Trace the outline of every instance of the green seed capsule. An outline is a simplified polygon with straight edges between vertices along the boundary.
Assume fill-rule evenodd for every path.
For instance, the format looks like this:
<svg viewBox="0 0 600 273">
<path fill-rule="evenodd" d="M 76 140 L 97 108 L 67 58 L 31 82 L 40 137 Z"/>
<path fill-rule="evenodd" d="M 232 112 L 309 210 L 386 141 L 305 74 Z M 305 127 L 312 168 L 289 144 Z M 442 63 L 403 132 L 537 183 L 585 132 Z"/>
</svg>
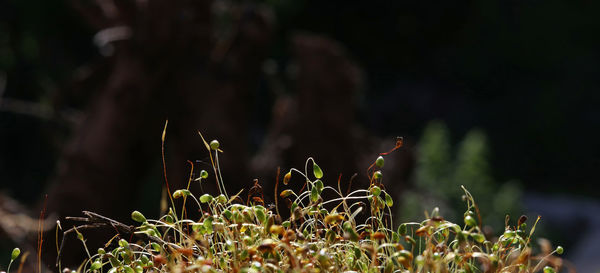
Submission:
<svg viewBox="0 0 600 273">
<path fill-rule="evenodd" d="M 373 186 L 370 191 L 374 196 L 379 196 L 381 192 L 381 188 L 380 188 L 377 186 Z"/>
<path fill-rule="evenodd" d="M 405 236 L 407 231 L 407 225 L 405 224 L 401 224 L 398 229 L 398 234 L 402 235 L 400 236 Z"/>
<path fill-rule="evenodd" d="M 379 156 L 376 160 L 375 162 L 377 167 L 382 168 L 384 165 L 384 158 L 381 156 Z"/>
<path fill-rule="evenodd" d="M 392 207 L 393 205 L 393 200 L 391 196 L 389 194 L 385 193 L 385 200 L 386 204 L 388 207 Z"/>
<path fill-rule="evenodd" d="M 323 173 L 321 169 L 317 164 L 313 162 L 313 172 L 314 176 L 318 179 L 321 179 L 323 177 Z"/>
<path fill-rule="evenodd" d="M 199 200 L 201 203 L 205 203 L 209 202 L 213 200 L 213 197 L 211 195 L 207 194 L 203 194 L 199 199 Z"/>
<path fill-rule="evenodd" d="M 408 258 L 406 259 L 412 260 L 413 257 L 412 252 L 411 252 L 407 250 L 400 250 L 399 253 L 400 256 L 403 257 Z"/>
<path fill-rule="evenodd" d="M 207 234 L 213 233 L 213 227 L 212 220 L 209 218 L 208 218 L 204 220 L 203 225 L 203 226 Z"/>
<path fill-rule="evenodd" d="M 11 260 L 15 260 L 20 254 L 20 249 L 18 248 L 14 248 L 11 254 Z"/>
<path fill-rule="evenodd" d="M 227 209 L 223 211 L 222 214 L 227 220 L 231 220 L 232 214 L 233 213 L 229 210 Z"/>
<path fill-rule="evenodd" d="M 289 189 L 285 190 L 280 193 L 280 197 L 283 198 L 285 198 L 291 195 L 292 195 L 293 191 Z"/>
<path fill-rule="evenodd" d="M 375 173 L 374 171 L 373 178 L 376 179 L 381 179 L 383 175 L 382 175 L 381 171 L 376 171 Z"/>
<path fill-rule="evenodd" d="M 210 143 L 210 148 L 213 150 L 217 150 L 219 148 L 220 144 L 217 140 L 212 140 Z"/>
<path fill-rule="evenodd" d="M 315 181 L 315 186 L 320 193 L 323 190 L 324 186 L 323 182 L 319 179 Z"/>
<path fill-rule="evenodd" d="M 202 179 L 206 179 L 208 176 L 208 172 L 205 170 L 201 170 L 200 175 L 200 176 Z"/>
<path fill-rule="evenodd" d="M 485 240 L 485 236 L 483 234 L 479 233 L 475 233 L 471 234 L 471 236 L 475 241 L 479 243 L 483 243 Z"/>
<path fill-rule="evenodd" d="M 451 227 L 455 233 L 458 233 L 462 231 L 460 230 L 462 230 L 460 226 L 456 224 L 453 224 Z"/>
<path fill-rule="evenodd" d="M 221 195 L 217 196 L 217 203 L 223 204 L 227 202 L 227 197 L 223 194 L 219 194 Z"/>
<path fill-rule="evenodd" d="M 124 247 L 122 248 L 127 248 L 129 247 L 129 243 L 125 240 L 124 239 L 120 239 L 119 242 L 119 246 Z"/>
<path fill-rule="evenodd" d="M 92 271 L 100 269 L 102 267 L 102 263 L 99 261 L 95 261 L 95 263 L 94 261 L 90 267 L 91 272 Z"/>
<path fill-rule="evenodd" d="M 560 255 L 562 255 L 564 252 L 564 248 L 562 246 L 558 246 L 556 249 L 556 253 Z"/>
<path fill-rule="evenodd" d="M 146 256 L 145 254 L 140 257 L 140 260 L 144 266 L 145 265 L 147 264 L 149 260 L 148 256 Z"/>
<path fill-rule="evenodd" d="M 469 215 L 464 218 L 464 220 L 465 224 L 470 227 L 474 227 L 477 226 L 477 222 L 476 222 L 475 218 Z"/>
<path fill-rule="evenodd" d="M 172 195 L 174 199 L 178 199 L 178 198 L 182 197 L 183 193 L 182 194 L 182 190 L 176 190 Z"/>
<path fill-rule="evenodd" d="M 283 183 L 284 185 L 288 185 L 289 182 L 291 178 L 291 174 L 292 176 L 291 172 L 289 172 L 284 175 Z"/>
<path fill-rule="evenodd" d="M 126 265 L 123 267 L 125 271 L 125 273 L 137 273 L 128 265 Z"/>
<path fill-rule="evenodd" d="M 146 222 L 147 220 L 143 214 L 138 211 L 133 211 L 131 215 L 131 217 L 134 221 L 142 223 Z"/>
<path fill-rule="evenodd" d="M 319 196 L 318 189 L 315 187 L 314 186 L 311 190 L 310 197 L 312 203 L 313 201 L 313 203 L 318 201 Z"/>
<path fill-rule="evenodd" d="M 424 256 L 420 255 L 418 255 L 415 259 L 415 263 L 419 266 L 423 266 L 425 264 L 425 260 Z"/>
<path fill-rule="evenodd" d="M 494 252 L 497 252 L 499 248 L 499 247 L 498 243 L 495 243 L 492 248 L 493 253 Z"/>
<path fill-rule="evenodd" d="M 510 230 L 506 230 L 504 233 L 504 237 L 507 238 L 512 238 L 514 237 L 516 233 L 514 231 Z"/>
<path fill-rule="evenodd" d="M 550 267 L 551 266 L 546 266 L 545 268 L 544 266 L 543 272 L 546 273 L 555 273 L 555 272 L 554 268 Z"/>
<path fill-rule="evenodd" d="M 107 253 L 106 252 L 103 248 L 98 248 L 97 252 L 99 255 L 103 255 Z"/>
<path fill-rule="evenodd" d="M 254 208 L 257 219 L 260 222 L 258 223 L 263 223 L 266 219 L 266 214 L 265 216 L 264 208 L 261 209 L 259 206 L 255 206 Z"/>
<path fill-rule="evenodd" d="M 353 229 L 352 224 L 351 222 L 347 221 L 345 221 L 342 226 L 343 228 L 343 230 L 348 231 Z"/>
<path fill-rule="evenodd" d="M 159 252 L 160 252 L 162 248 L 161 247 L 158 243 L 153 242 L 152 244 L 151 242 L 151 246 L 154 251 Z"/>
</svg>

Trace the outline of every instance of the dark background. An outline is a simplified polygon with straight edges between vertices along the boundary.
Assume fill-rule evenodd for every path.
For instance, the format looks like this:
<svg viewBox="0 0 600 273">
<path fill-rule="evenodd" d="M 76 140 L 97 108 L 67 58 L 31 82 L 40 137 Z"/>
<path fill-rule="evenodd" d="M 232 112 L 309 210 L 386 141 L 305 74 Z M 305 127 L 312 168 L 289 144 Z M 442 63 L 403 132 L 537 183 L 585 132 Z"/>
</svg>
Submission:
<svg viewBox="0 0 600 273">
<path fill-rule="evenodd" d="M 600 22 L 596 17 L 600 1 L 512 1 L 490 0 L 486 1 L 268 1 L 215 1 L 212 6 L 222 3 L 268 9 L 275 19 L 264 57 L 283 67 L 290 62 L 290 38 L 300 31 L 319 35 L 338 42 L 361 70 L 364 81 L 360 88 L 352 115 L 356 115 L 356 123 L 370 134 L 386 139 L 401 135 L 415 147 L 426 123 L 440 119 L 448 126 L 452 143 L 456 143 L 472 128 L 481 128 L 489 138 L 492 172 L 497 181 L 516 179 L 522 182 L 525 192 L 547 196 L 569 199 L 595 200 L 600 196 L 596 183 L 600 164 L 600 99 L 598 73 L 600 69 Z M 72 84 L 93 64 L 108 59 L 91 40 L 97 31 L 69 1 L 18 1 L 0 0 L 0 144 L 0 186 L 9 195 L 35 209 L 56 173 L 57 163 L 74 131 L 77 118 L 85 113 L 99 91 L 92 91 L 88 86 Z M 250 152 L 259 150 L 260 144 L 268 136 L 273 104 L 277 98 L 264 73 L 258 73 L 252 91 L 249 132 L 242 141 Z M 156 140 L 163 129 L 155 125 L 146 135 Z M 155 142 L 151 154 L 158 157 L 160 142 Z M 567 245 L 576 244 L 564 236 L 558 240 Z M 575 223 L 568 223 L 574 233 L 580 227 Z M 154 170 L 152 179 L 159 180 L 160 171 Z M 176 82 L 166 82 L 165 86 L 176 88 Z M 599 211 L 591 211 L 586 214 L 592 218 Z M 295 89 L 289 88 L 286 92 L 293 94 Z"/>
</svg>

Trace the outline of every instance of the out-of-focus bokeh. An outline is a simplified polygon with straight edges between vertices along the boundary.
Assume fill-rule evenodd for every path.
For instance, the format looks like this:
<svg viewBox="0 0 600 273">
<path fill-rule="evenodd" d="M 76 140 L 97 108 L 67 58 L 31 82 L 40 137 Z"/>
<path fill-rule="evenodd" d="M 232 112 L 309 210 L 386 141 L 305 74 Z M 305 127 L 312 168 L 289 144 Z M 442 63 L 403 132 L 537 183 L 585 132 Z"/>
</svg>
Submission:
<svg viewBox="0 0 600 273">
<path fill-rule="evenodd" d="M 167 176 L 172 189 L 186 186 L 192 164 L 195 178 L 201 169 L 210 169 L 210 160 L 198 131 L 208 140 L 218 138 L 224 151 L 220 159 L 229 192 L 250 188 L 257 177 L 266 193 L 272 192 L 278 168 L 302 167 L 306 158 L 313 155 L 332 184 L 340 174 L 345 185 L 356 172 L 355 188 L 364 183 L 366 170 L 379 153 L 393 148 L 396 136 L 404 136 L 405 146 L 386 157 L 384 184 L 398 197 L 397 218 L 414 221 L 437 206 L 444 217 L 459 220 L 463 210 L 460 185 L 465 185 L 479 201 L 484 222 L 499 233 L 509 212 L 513 220 L 526 213 L 531 221 L 542 214 L 538 234 L 566 247 L 566 258 L 582 272 L 597 272 L 600 264 L 595 257 L 600 249 L 600 193 L 597 188 L 600 159 L 600 52 L 600 21 L 596 19 L 600 1 L 373 1 L 367 2 L 288 0 L 244 1 L 215 1 L 4 0 L 0 4 L 0 216 L 0 239 L 0 261 L 15 245 L 34 252 L 40 211 L 49 216 L 47 236 L 53 236 L 54 220 L 79 215 L 81 210 L 92 210 L 126 223 L 131 209 L 157 216 L 164 179 L 161 157 L 161 135 L 168 118 L 165 146 Z M 52 238 L 45 241 L 46 263 L 51 269 L 56 252 Z M 215 185 L 208 183 L 191 187 L 196 191 L 216 191 Z M 69 246 L 77 250 L 78 241 Z"/>
</svg>

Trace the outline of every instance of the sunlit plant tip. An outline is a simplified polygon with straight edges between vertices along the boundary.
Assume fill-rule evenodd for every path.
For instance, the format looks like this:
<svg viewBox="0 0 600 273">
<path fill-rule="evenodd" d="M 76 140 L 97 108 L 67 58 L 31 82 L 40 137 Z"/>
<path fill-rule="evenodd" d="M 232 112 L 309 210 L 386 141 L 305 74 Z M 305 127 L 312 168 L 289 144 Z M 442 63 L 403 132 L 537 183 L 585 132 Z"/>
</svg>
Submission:
<svg viewBox="0 0 600 273">
<path fill-rule="evenodd" d="M 141 223 L 143 223 L 147 221 L 146 217 L 140 212 L 138 211 L 133 211 L 131 215 L 131 218 L 135 221 Z"/>
<path fill-rule="evenodd" d="M 213 150 L 218 150 L 218 149 L 220 145 L 220 143 L 216 140 L 212 140 L 210 143 L 210 148 Z"/>
<path fill-rule="evenodd" d="M 292 176 L 291 172 L 289 172 L 284 175 L 283 183 L 284 185 L 288 185 L 289 182 L 291 178 L 291 174 Z"/>
<path fill-rule="evenodd" d="M 373 178 L 376 179 L 381 179 L 383 175 L 382 175 L 381 171 L 376 171 L 375 173 L 374 171 Z"/>
<path fill-rule="evenodd" d="M 376 160 L 375 162 L 377 167 L 382 168 L 384 165 L 384 160 L 383 156 L 379 156 Z"/>
<path fill-rule="evenodd" d="M 313 172 L 314 176 L 318 179 L 321 179 L 323 177 L 323 173 L 321 169 L 317 164 L 313 162 Z"/>
<path fill-rule="evenodd" d="M 20 249 L 18 248 L 14 248 L 11 255 L 11 260 L 15 260 L 20 254 Z"/>
<path fill-rule="evenodd" d="M 469 215 L 467 215 L 464 219 L 465 224 L 470 227 L 472 227 L 477 226 L 477 222 L 476 222 L 475 218 Z"/>
</svg>

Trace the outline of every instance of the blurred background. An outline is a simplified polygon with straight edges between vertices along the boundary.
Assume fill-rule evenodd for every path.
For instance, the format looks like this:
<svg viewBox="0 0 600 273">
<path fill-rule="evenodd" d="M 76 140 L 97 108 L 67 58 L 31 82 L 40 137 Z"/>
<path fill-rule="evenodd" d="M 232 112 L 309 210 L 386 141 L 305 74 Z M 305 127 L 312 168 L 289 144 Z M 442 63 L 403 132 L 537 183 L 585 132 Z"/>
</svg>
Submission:
<svg viewBox="0 0 600 273">
<path fill-rule="evenodd" d="M 405 146 L 386 157 L 384 184 L 397 196 L 396 217 L 408 221 L 418 220 L 437 205 L 445 218 L 460 220 L 464 208 L 459 185 L 465 185 L 479 202 L 485 222 L 497 233 L 502 230 L 507 212 L 514 221 L 522 214 L 529 215 L 530 223 L 540 214 L 539 235 L 565 247 L 566 258 L 582 272 L 599 272 L 600 208 L 597 171 L 600 166 L 600 82 L 597 74 L 600 69 L 600 22 L 595 17 L 600 1 L 375 1 L 365 2 L 296 0 L 228 1 L 4 0 L 0 2 L 0 216 L 0 235 L 3 239 L 0 256 L 7 258 L 14 245 L 34 251 L 38 216 L 43 209 L 52 217 L 46 228 L 53 228 L 54 220 L 88 209 L 127 223 L 130 211 L 137 209 L 152 217 L 158 214 L 162 184 L 161 133 L 168 118 L 165 146 L 167 175 L 172 188 L 185 187 L 193 164 L 192 178 L 211 165 L 198 131 L 208 139 L 219 139 L 223 151 L 221 162 L 229 193 L 249 188 L 257 177 L 266 193 L 272 192 L 278 168 L 302 167 L 307 157 L 313 156 L 334 184 L 341 172 L 344 184 L 357 172 L 355 188 L 366 182 L 366 170 L 379 153 L 393 148 L 396 136 L 404 136 Z M 194 185 L 194 190 L 216 191 L 214 184 Z M 51 237 L 44 246 L 51 252 L 55 247 Z M 54 252 L 45 261 L 51 268 Z"/>
</svg>

